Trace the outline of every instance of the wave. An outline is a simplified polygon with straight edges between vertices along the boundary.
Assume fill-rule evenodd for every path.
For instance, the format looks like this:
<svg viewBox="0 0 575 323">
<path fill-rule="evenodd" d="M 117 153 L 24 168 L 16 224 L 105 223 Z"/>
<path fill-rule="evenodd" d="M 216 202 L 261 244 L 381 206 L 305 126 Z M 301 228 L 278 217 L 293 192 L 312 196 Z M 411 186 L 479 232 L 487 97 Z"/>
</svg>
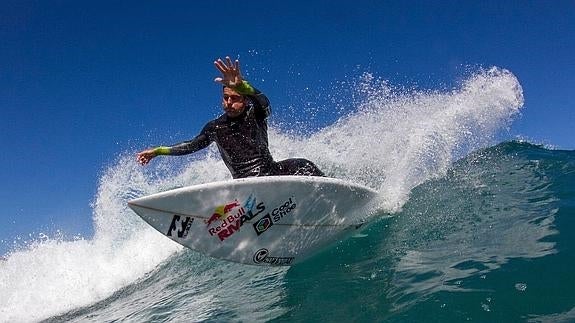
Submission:
<svg viewBox="0 0 575 323">
<path fill-rule="evenodd" d="M 574 286 L 569 271 L 572 255 L 567 251 L 574 246 L 568 237 L 575 224 L 572 220 L 559 223 L 556 219 L 572 219 L 574 215 L 575 189 L 571 184 L 575 178 L 575 152 L 551 150 L 524 142 L 506 142 L 490 148 L 478 150 L 450 167 L 445 176 L 427 181 L 412 190 L 410 199 L 394 217 L 377 221 L 364 231 L 366 238 L 348 239 L 335 248 L 289 271 L 285 278 L 288 291 L 284 306 L 294 309 L 279 319 L 300 320 L 306 319 L 366 321 L 415 321 L 431 317 L 439 321 L 458 321 L 470 319 L 484 321 L 516 321 L 528 318 L 563 317 L 571 312 L 575 303 L 565 300 Z M 326 304 L 318 299 L 327 293 L 335 293 L 345 291 L 345 299 Z M 546 300 L 542 304 L 523 294 L 530 289 L 537 290 Z M 317 304 L 336 311 L 318 311 Z M 302 303 L 301 295 L 312 295 Z M 563 306 L 545 306 L 554 302 Z M 563 241 L 563 251 L 557 247 Z"/>
<path fill-rule="evenodd" d="M 399 274 L 392 276 L 398 286 L 421 273 L 408 270 L 428 266 L 429 271 L 443 271 L 441 246 L 433 246 L 431 236 L 451 236 L 447 227 L 462 235 L 456 244 L 465 239 L 465 225 L 479 212 L 457 213 L 462 208 L 474 209 L 485 203 L 495 208 L 504 208 L 515 200 L 484 200 L 490 193 L 480 189 L 490 177 L 485 178 L 486 168 L 477 164 L 487 152 L 504 150 L 505 145 L 477 151 L 490 145 L 519 112 L 523 104 L 522 88 L 510 71 L 494 68 L 480 71 L 467 78 L 459 88 L 449 91 L 399 91 L 366 73 L 358 84 L 359 94 L 349 113 L 334 124 L 305 137 L 286 134 L 277 129 L 270 129 L 270 148 L 276 159 L 301 156 L 314 160 L 329 175 L 369 186 L 380 191 L 380 209 L 382 213 L 396 212 L 392 220 L 380 220 L 368 230 L 369 239 L 351 239 L 340 247 L 360 258 L 342 258 L 339 249 L 330 249 L 337 254 L 332 260 L 319 256 L 289 270 L 271 271 L 225 263 L 204 257 L 181 247 L 154 231 L 127 208 L 126 201 L 132 198 L 171 188 L 231 178 L 213 147 L 190 159 L 159 158 L 151 167 L 141 168 L 129 154 L 120 157 L 101 177 L 94 205 L 94 238 L 71 241 L 48 239 L 36 242 L 26 249 L 12 252 L 0 264 L 0 280 L 3 291 L 0 301 L 1 321 L 36 321 L 62 314 L 65 320 L 140 318 L 146 320 L 184 317 L 187 313 L 198 319 L 246 320 L 293 317 L 293 293 L 302 282 L 316 286 L 318 281 L 325 278 L 309 272 L 308 268 L 348 265 L 352 274 L 380 277 L 382 273 L 364 269 L 379 261 L 388 261 L 389 249 L 395 250 L 400 261 L 394 265 Z M 489 258 L 494 268 L 499 267 L 512 255 L 541 257 L 553 250 L 552 245 L 521 245 L 523 251 L 514 255 L 512 247 L 496 250 L 502 259 L 491 259 L 491 251 L 473 261 L 483 264 Z M 412 292 L 387 290 L 395 304 L 403 304 L 401 295 L 427 290 L 434 294 L 436 283 L 426 281 L 412 285 Z M 479 197 L 461 205 L 449 199 L 461 184 L 455 178 L 475 186 L 461 186 Z M 525 224 L 519 231 L 542 237 L 552 234 L 552 228 L 533 228 Z M 428 244 L 429 250 L 416 249 L 417 253 L 409 253 L 400 246 Z M 336 280 L 336 286 L 344 286 L 348 280 L 336 271 L 328 276 Z M 361 247 L 365 254 L 347 246 L 366 240 L 370 245 Z M 396 227 L 393 232 L 382 232 L 381 225 Z M 481 250 L 483 241 L 479 240 L 469 248 Z M 252 304 L 248 312 L 240 305 L 243 301 Z M 373 237 L 380 235 L 397 237 L 391 240 Z M 513 152 L 523 144 L 511 143 Z M 507 177 L 507 173 L 496 173 L 492 177 Z M 441 211 L 440 201 L 445 202 L 448 209 Z M 540 216 L 550 219 L 554 215 L 548 212 Z M 309 277 L 303 280 L 299 272 L 305 272 Z M 549 201 L 540 196 L 544 208 Z M 496 220 L 490 225 L 505 226 Z M 512 207 L 509 217 L 516 216 Z"/>
</svg>

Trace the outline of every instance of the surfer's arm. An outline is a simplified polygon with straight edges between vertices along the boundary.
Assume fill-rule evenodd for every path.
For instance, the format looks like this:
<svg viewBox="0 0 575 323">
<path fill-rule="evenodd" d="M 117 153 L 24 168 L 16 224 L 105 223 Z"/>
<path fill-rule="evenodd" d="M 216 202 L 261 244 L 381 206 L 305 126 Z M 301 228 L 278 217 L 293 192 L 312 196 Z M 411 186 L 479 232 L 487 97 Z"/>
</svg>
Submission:
<svg viewBox="0 0 575 323">
<path fill-rule="evenodd" d="M 152 159 L 160 155 L 165 155 L 178 156 L 183 155 L 190 154 L 205 148 L 211 143 L 211 139 L 208 135 L 208 130 L 209 125 L 206 125 L 200 134 L 191 140 L 182 142 L 172 146 L 161 146 L 153 148 L 140 152 L 137 156 L 137 160 L 140 164 L 145 165 Z"/>
<path fill-rule="evenodd" d="M 163 146 L 157 147 L 155 148 L 157 155 L 168 155 L 177 156 L 190 154 L 205 148 L 211 143 L 208 138 L 205 134 L 201 134 L 190 141 L 186 141 L 169 147 Z"/>
<path fill-rule="evenodd" d="M 266 95 L 254 87 L 245 80 L 243 80 L 240 84 L 233 87 L 234 90 L 242 95 L 248 97 L 253 104 L 256 112 L 259 116 L 263 118 L 267 118 L 271 113 L 271 109 L 269 100 Z"/>
</svg>

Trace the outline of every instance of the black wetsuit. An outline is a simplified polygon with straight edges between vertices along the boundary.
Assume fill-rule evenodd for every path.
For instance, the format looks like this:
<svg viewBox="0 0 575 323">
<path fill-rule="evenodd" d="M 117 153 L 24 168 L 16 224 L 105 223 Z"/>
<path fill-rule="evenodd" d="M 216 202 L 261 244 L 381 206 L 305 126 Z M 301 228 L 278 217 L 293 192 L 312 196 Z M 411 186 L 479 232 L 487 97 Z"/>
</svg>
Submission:
<svg viewBox="0 0 575 323">
<path fill-rule="evenodd" d="M 305 159 L 289 159 L 278 162 L 274 161 L 268 148 L 267 119 L 271 111 L 269 101 L 264 94 L 254 89 L 255 93 L 251 95 L 246 95 L 246 107 L 242 114 L 237 117 L 232 118 L 224 114 L 216 119 L 211 121 L 205 125 L 200 134 L 193 139 L 169 147 L 169 155 L 183 155 L 192 153 L 207 147 L 213 142 L 216 143 L 223 160 L 234 178 L 240 178 L 252 176 L 291 175 L 325 176 L 312 162 Z"/>
</svg>

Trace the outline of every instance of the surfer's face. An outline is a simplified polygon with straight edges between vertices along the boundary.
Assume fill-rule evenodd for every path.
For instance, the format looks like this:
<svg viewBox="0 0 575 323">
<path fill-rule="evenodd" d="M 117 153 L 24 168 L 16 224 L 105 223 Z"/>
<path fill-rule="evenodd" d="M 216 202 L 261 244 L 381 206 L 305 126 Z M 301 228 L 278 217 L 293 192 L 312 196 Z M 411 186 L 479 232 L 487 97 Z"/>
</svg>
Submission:
<svg viewBox="0 0 575 323">
<path fill-rule="evenodd" d="M 244 111 L 245 105 L 245 101 L 243 96 L 229 87 L 223 87 L 223 97 L 222 104 L 224 109 L 226 113 L 229 117 L 236 117 L 240 115 Z"/>
</svg>

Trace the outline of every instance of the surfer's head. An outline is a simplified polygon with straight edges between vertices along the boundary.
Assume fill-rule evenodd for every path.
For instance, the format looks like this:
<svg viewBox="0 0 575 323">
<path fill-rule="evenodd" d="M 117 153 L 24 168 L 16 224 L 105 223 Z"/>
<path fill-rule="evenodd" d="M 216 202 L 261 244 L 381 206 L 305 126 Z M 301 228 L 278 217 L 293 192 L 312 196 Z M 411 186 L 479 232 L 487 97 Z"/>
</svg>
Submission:
<svg viewBox="0 0 575 323">
<path fill-rule="evenodd" d="M 223 90 L 222 103 L 224 110 L 228 116 L 233 118 L 238 116 L 245 110 L 246 102 L 244 96 L 239 93 L 231 88 L 224 85 Z"/>
</svg>

